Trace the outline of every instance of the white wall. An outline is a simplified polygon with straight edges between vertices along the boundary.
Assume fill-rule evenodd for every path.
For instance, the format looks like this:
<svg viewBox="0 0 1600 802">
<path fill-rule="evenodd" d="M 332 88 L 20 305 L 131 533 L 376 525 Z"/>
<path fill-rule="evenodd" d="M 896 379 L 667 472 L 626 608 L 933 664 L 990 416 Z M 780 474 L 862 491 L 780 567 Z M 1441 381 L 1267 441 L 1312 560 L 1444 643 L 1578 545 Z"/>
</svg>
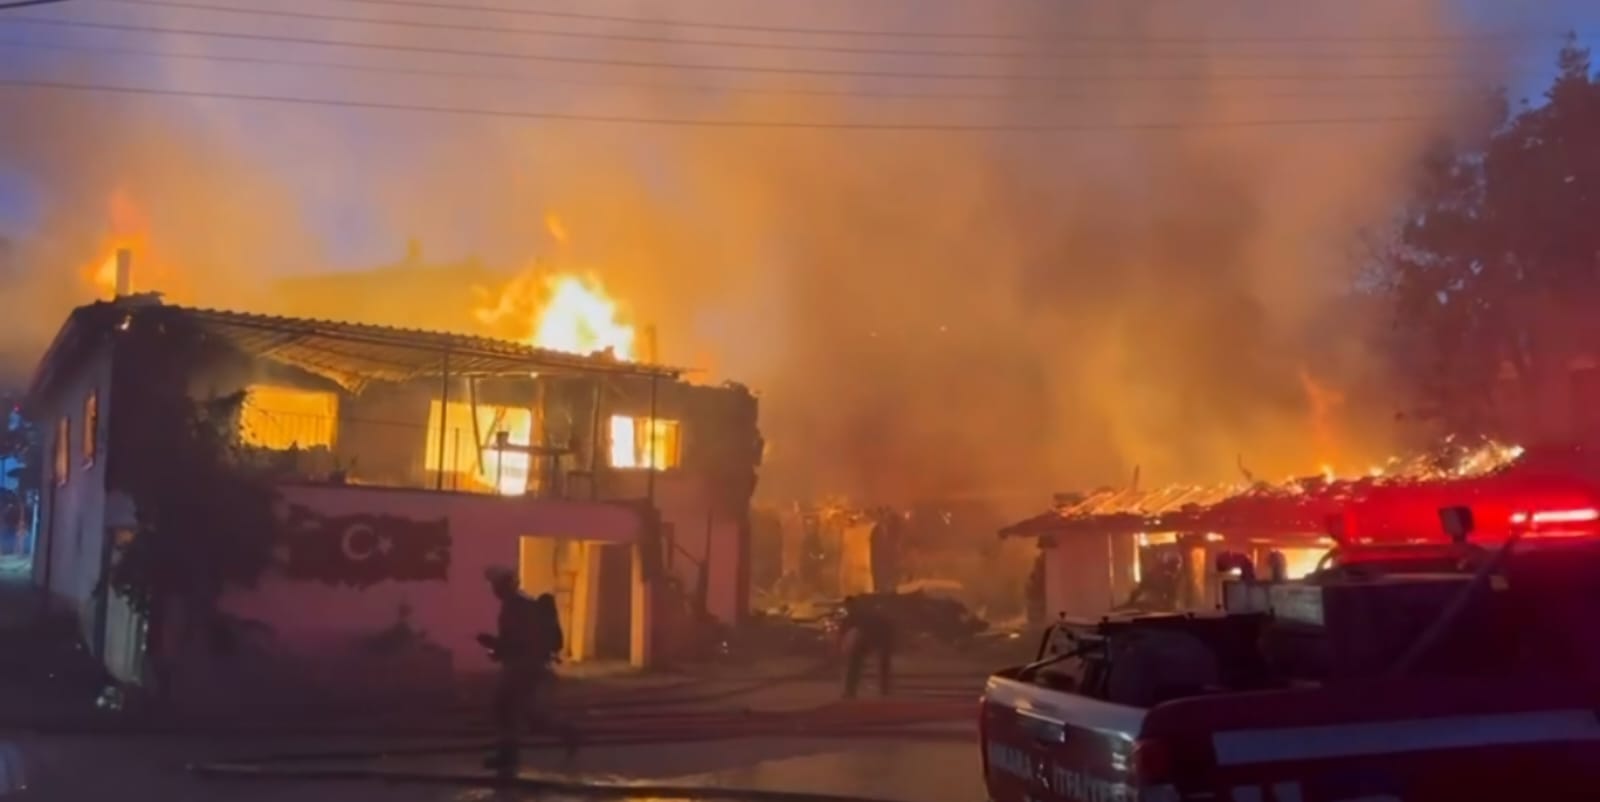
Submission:
<svg viewBox="0 0 1600 802">
<path fill-rule="evenodd" d="M 34 558 L 34 582 L 47 586 L 53 603 L 76 612 L 86 641 L 93 643 L 95 615 L 94 592 L 101 578 L 105 541 L 105 469 L 110 456 L 106 438 L 113 400 L 110 391 L 110 347 L 85 362 L 76 374 L 63 378 L 47 417 L 41 414 L 39 424 L 44 430 L 44 485 L 41 494 L 46 510 Z M 86 464 L 83 454 L 84 402 L 91 390 L 97 392 L 98 416 L 97 451 L 93 464 Z M 64 485 L 54 486 L 51 471 L 54 462 L 57 422 L 64 414 L 68 419 L 68 479 Z"/>
</svg>

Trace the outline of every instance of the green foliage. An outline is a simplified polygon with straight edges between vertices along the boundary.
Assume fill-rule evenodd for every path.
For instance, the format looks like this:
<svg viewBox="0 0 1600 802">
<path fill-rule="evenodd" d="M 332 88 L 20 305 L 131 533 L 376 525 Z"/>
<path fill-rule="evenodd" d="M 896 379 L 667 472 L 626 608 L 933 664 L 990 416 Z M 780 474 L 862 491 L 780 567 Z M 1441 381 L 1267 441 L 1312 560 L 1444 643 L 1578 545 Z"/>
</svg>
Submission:
<svg viewBox="0 0 1600 802">
<path fill-rule="evenodd" d="M 1565 322 L 1600 297 L 1600 179 L 1600 87 L 1592 73 L 1588 51 L 1569 41 L 1558 56 L 1559 74 L 1540 104 L 1526 104 L 1510 115 L 1503 97 L 1496 98 L 1488 116 L 1491 124 L 1480 142 L 1442 144 L 1423 163 L 1415 201 L 1386 257 L 1388 291 L 1393 293 L 1402 358 L 1409 373 L 1420 380 L 1424 412 L 1452 427 L 1481 428 L 1501 366 L 1509 364 L 1519 380 L 1534 381 L 1544 367 L 1570 355 L 1562 350 L 1574 334 Z"/>
<path fill-rule="evenodd" d="M 273 485 L 245 461 L 236 436 L 237 416 L 246 395 L 242 392 L 201 401 L 189 397 L 189 377 L 218 356 L 202 334 L 170 321 L 164 325 L 147 325 L 142 319 L 129 330 L 122 352 L 132 380 L 118 385 L 114 464 L 127 467 L 114 473 L 113 489 L 127 493 L 135 505 L 138 525 L 131 538 L 118 546 L 109 584 L 139 611 L 148 614 L 160 603 L 180 605 L 191 624 L 205 628 L 216 617 L 216 601 L 228 585 L 252 586 L 272 560 L 276 531 L 275 506 L 277 495 Z"/>
</svg>

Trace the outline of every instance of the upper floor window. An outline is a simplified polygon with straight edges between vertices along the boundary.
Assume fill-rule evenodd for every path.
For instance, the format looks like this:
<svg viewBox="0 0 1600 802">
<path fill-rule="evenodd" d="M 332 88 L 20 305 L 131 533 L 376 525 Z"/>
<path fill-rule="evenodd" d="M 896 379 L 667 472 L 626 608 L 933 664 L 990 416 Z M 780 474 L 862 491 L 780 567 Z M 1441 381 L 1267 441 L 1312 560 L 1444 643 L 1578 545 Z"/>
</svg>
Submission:
<svg viewBox="0 0 1600 802">
<path fill-rule="evenodd" d="M 68 416 L 61 416 L 58 420 L 54 439 L 53 452 L 53 479 L 57 486 L 65 485 L 70 477 L 70 420 Z"/>
<path fill-rule="evenodd" d="M 531 446 L 534 426 L 533 412 L 527 408 L 453 402 L 443 405 L 437 400 L 431 402 L 427 427 L 424 433 L 424 469 L 429 472 L 443 472 L 450 477 L 449 489 L 499 493 L 503 495 L 522 495 L 528 491 L 532 466 Z"/>
<path fill-rule="evenodd" d="M 271 450 L 332 448 L 337 434 L 338 410 L 338 397 L 336 393 L 272 385 L 251 385 L 239 414 L 239 431 L 241 442 L 247 446 Z"/>
<path fill-rule="evenodd" d="M 82 442 L 82 455 L 85 466 L 93 465 L 97 455 L 99 415 L 98 410 L 98 396 L 97 391 L 91 389 L 84 402 Z"/>
<path fill-rule="evenodd" d="M 610 465 L 616 468 L 665 470 L 679 467 L 681 463 L 681 426 L 679 421 L 617 415 L 610 418 Z"/>
</svg>

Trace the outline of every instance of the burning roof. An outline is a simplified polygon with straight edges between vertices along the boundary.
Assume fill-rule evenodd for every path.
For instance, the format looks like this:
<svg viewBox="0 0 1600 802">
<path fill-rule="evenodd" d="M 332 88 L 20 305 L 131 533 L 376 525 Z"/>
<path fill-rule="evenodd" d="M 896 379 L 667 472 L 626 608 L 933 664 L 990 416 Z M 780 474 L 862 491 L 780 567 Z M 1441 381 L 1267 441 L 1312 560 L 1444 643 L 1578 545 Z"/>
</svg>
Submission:
<svg viewBox="0 0 1600 802">
<path fill-rule="evenodd" d="M 1152 490 L 1106 488 L 1087 494 L 1058 494 L 1052 510 L 1001 529 L 1000 536 L 1054 536 L 1080 533 L 1188 531 L 1245 534 L 1326 535 L 1331 517 L 1342 515 L 1351 502 L 1367 497 L 1374 489 L 1441 485 L 1500 472 L 1523 456 L 1523 449 L 1487 440 L 1470 443 L 1450 437 L 1435 451 L 1373 468 L 1365 477 L 1341 478 L 1326 475 L 1290 479 L 1277 484 L 1258 481 L 1211 485 L 1174 485 Z"/>
<path fill-rule="evenodd" d="M 583 355 L 492 338 L 355 323 L 163 305 L 153 296 L 132 296 L 76 308 L 46 354 L 34 382 L 35 393 L 49 382 L 54 363 L 97 334 L 149 320 L 181 320 L 198 325 L 209 334 L 225 339 L 241 352 L 320 375 L 353 391 L 372 381 L 403 381 L 446 373 L 459 376 L 524 376 L 535 373 L 575 373 L 652 376 L 674 379 L 685 373 L 686 369 L 624 361 L 607 352 Z"/>
</svg>

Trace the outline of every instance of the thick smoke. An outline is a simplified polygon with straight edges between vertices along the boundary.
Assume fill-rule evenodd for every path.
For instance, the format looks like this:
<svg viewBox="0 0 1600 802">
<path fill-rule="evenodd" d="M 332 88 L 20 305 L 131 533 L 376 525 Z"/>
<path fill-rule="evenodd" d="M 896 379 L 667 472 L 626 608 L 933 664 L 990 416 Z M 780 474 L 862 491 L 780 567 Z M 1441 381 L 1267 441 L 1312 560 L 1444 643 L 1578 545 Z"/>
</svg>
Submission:
<svg viewBox="0 0 1600 802">
<path fill-rule="evenodd" d="M 509 80 L 173 63 L 149 80 L 190 88 L 615 117 L 1065 128 L 1057 131 L 788 129 L 581 123 L 204 102 L 0 92 L 26 122 L 0 136 L 0 157 L 19 160 L 51 192 L 50 223 L 27 251 L 41 273 L 80 268 L 105 238 L 91 228 L 116 190 L 132 195 L 196 301 L 239 306 L 240 276 L 318 267 L 329 231 L 308 209 L 361 204 L 368 237 L 420 237 L 436 255 L 595 270 L 661 336 L 663 361 L 697 364 L 760 390 L 770 453 L 762 487 L 776 497 L 842 493 L 889 504 L 934 497 L 988 497 L 1035 507 L 1047 491 L 1124 481 L 1138 466 L 1146 483 L 1237 479 L 1241 465 L 1263 478 L 1364 465 L 1392 447 L 1394 398 L 1369 340 L 1385 312 L 1346 294 L 1360 265 L 1359 237 L 1394 217 L 1419 150 L 1458 117 L 1476 87 L 1449 78 L 1498 66 L 1482 52 L 1460 52 L 1445 38 L 1463 32 L 1445 0 L 1308 5 L 1239 0 L 1226 3 L 834 4 L 760 18 L 739 3 L 739 19 L 780 26 L 1040 32 L 1041 40 L 908 40 L 679 29 L 347 6 L 341 12 L 422 21 L 589 30 L 647 38 L 678 30 L 686 42 L 537 41 L 526 36 L 276 20 L 253 27 L 278 34 L 436 47 L 553 53 L 590 58 L 852 71 L 989 73 L 1002 81 L 624 69 L 401 53 L 167 42 L 184 52 L 248 52 L 376 67 L 514 74 Z M 1031 52 L 1030 58 L 925 57 L 831 52 L 833 47 Z M 236 17 L 145 13 L 138 19 L 222 30 L 251 27 Z M 815 51 L 710 48 L 696 38 L 815 45 Z M 543 229 L 547 212 L 561 215 L 571 240 L 556 247 Z M 705 20 L 730 13 L 720 4 L 699 3 L 672 12 Z M 330 4 L 284 3 L 285 10 L 328 11 Z"/>
</svg>

